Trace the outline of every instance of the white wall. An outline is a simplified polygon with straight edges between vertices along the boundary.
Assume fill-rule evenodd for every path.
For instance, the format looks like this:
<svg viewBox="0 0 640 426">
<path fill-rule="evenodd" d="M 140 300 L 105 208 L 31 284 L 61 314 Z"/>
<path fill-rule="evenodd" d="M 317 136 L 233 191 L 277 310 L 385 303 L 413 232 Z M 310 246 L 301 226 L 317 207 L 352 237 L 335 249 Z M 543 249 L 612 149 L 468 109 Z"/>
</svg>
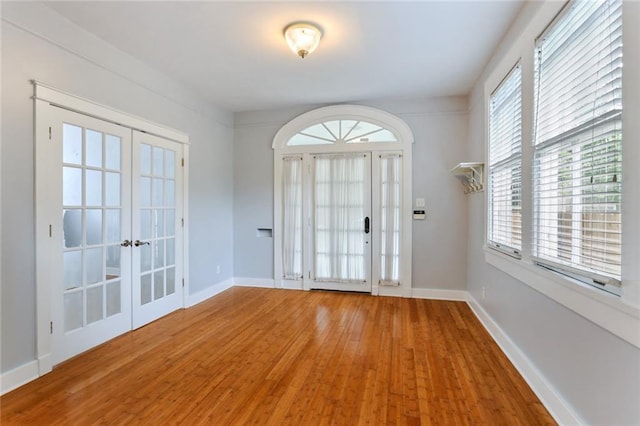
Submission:
<svg viewBox="0 0 640 426">
<path fill-rule="evenodd" d="M 455 98 L 393 100 L 359 103 L 393 113 L 406 121 L 414 133 L 415 141 L 413 148 L 413 198 L 426 198 L 427 217 L 426 221 L 413 221 L 413 288 L 461 290 L 466 287 L 466 208 L 467 196 L 463 195 L 463 187 L 448 170 L 458 162 L 475 160 L 466 157 L 467 125 L 467 98 Z M 280 127 L 300 114 L 320 106 L 316 105 L 283 110 L 235 113 L 234 161 L 234 268 L 236 277 L 273 279 L 273 240 L 256 238 L 256 227 L 273 227 L 273 137 Z"/>
<path fill-rule="evenodd" d="M 526 355 L 542 377 L 548 381 L 580 423 L 599 425 L 640 425 L 640 350 L 559 303 L 487 263 L 483 249 L 486 209 L 486 197 L 473 196 L 468 206 L 468 289 L 471 295 L 491 317 L 514 344 Z M 563 4 L 532 2 L 527 4 L 479 79 L 470 98 L 469 135 L 469 155 L 475 158 L 485 158 L 485 82 L 490 78 L 493 83 L 498 77 L 495 71 L 506 73 L 514 63 L 513 51 L 525 45 L 524 52 L 533 56 L 533 37 L 541 31 Z M 640 215 L 637 198 L 639 176 L 633 169 L 637 170 L 639 130 L 637 122 L 640 94 L 638 88 L 640 37 L 625 38 L 625 56 L 624 105 L 626 118 L 634 117 L 624 122 L 625 152 L 625 208 L 624 212 L 626 267 L 623 278 L 629 285 L 638 280 L 637 267 L 629 264 L 632 260 L 636 262 L 640 241 L 637 236 L 637 219 Z M 635 16 L 636 23 L 630 27 L 625 21 L 624 32 L 637 31 L 640 3 L 626 2 L 624 14 Z M 525 65 L 532 63 L 531 58 L 523 58 L 523 86 L 531 85 L 532 71 Z M 482 297 L 482 287 L 486 287 L 486 297 Z M 531 25 L 537 25 L 538 29 L 531 31 Z M 523 134 L 531 134 L 525 127 Z"/>
<path fill-rule="evenodd" d="M 35 360 L 36 322 L 34 222 L 34 156 L 32 87 L 28 80 L 35 79 L 80 96 L 187 133 L 190 137 L 190 203 L 190 294 L 232 277 L 233 259 L 230 248 L 233 244 L 232 187 L 232 114 L 214 108 L 176 83 L 72 24 L 40 3 L 2 3 L 2 130 L 1 167 L 2 179 L 1 316 L 1 371 L 5 372 Z M 217 276 L 214 268 L 219 263 L 222 272 Z"/>
</svg>

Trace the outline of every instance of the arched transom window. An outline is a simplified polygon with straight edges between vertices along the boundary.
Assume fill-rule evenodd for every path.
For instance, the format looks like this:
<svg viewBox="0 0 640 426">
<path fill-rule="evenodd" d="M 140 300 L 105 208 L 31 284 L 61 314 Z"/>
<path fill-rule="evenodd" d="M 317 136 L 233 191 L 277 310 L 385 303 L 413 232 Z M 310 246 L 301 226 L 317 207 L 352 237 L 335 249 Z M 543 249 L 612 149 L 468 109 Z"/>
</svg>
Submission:
<svg viewBox="0 0 640 426">
<path fill-rule="evenodd" d="M 367 121 L 351 120 L 331 120 L 312 125 L 302 130 L 291 137 L 287 142 L 287 146 L 316 145 L 339 144 L 343 144 L 387 142 L 398 142 L 398 139 L 392 131 L 381 126 Z"/>
</svg>

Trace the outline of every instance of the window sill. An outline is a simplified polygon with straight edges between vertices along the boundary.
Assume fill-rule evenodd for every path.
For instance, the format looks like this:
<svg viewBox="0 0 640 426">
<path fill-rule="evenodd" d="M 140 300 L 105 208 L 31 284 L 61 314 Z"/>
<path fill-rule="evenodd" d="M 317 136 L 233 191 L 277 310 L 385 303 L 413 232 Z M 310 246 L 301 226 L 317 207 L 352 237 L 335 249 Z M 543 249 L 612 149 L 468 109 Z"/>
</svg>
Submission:
<svg viewBox="0 0 640 426">
<path fill-rule="evenodd" d="M 546 269 L 535 265 L 531 262 L 524 259 L 516 259 L 486 246 L 484 248 L 486 262 L 548 297 L 596 324 L 638 348 L 640 348 L 640 309 L 623 301 L 617 296 L 606 293 L 582 283 Z"/>
</svg>

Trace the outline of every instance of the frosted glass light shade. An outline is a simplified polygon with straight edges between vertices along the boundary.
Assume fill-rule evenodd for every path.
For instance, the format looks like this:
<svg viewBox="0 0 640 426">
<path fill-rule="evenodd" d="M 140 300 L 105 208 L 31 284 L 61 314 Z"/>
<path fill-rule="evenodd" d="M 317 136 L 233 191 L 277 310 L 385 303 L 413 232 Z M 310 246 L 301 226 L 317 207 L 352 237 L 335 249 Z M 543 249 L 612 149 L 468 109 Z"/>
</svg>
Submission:
<svg viewBox="0 0 640 426">
<path fill-rule="evenodd" d="M 293 23 L 286 27 L 284 31 L 284 36 L 287 43 L 293 52 L 304 58 L 316 49 L 322 36 L 321 30 L 315 25 L 308 23 Z"/>
</svg>

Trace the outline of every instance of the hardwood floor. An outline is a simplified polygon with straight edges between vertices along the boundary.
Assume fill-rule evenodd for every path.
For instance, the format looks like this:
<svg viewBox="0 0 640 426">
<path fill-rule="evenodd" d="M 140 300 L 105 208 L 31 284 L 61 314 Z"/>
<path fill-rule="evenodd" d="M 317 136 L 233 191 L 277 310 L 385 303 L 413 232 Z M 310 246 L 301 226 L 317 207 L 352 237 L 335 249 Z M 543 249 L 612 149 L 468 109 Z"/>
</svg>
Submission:
<svg viewBox="0 0 640 426">
<path fill-rule="evenodd" d="M 549 414 L 464 303 L 323 292 L 308 292 L 236 287 L 192 308 L 176 312 L 142 328 L 126 334 L 58 366 L 53 372 L 1 397 L 1 425 L 112 424 L 328 424 L 345 425 L 368 424 L 481 425 L 555 424 Z"/>
</svg>

